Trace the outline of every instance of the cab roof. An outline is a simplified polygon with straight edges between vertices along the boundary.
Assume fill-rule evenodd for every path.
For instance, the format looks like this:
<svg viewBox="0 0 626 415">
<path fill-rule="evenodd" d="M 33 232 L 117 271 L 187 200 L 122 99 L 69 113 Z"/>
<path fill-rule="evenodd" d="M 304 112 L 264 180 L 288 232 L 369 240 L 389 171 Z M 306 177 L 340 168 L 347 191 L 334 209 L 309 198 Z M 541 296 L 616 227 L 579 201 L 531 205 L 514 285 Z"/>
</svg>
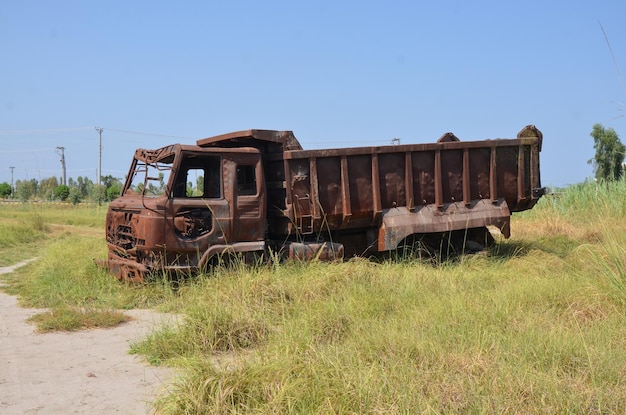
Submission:
<svg viewBox="0 0 626 415">
<path fill-rule="evenodd" d="M 302 147 L 296 138 L 292 131 L 265 130 L 257 129 L 250 129 L 248 130 L 238 131 L 197 140 L 197 145 L 201 147 L 254 147 L 266 152 L 280 152 L 290 150 L 302 150 Z"/>
</svg>

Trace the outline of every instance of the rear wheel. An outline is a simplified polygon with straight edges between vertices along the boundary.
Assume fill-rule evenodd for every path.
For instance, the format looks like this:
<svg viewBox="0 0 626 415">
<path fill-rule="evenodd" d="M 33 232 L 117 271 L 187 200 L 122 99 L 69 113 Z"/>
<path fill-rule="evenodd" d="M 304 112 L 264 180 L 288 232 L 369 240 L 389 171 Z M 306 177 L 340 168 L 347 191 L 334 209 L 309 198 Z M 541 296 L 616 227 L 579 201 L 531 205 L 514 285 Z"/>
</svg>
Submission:
<svg viewBox="0 0 626 415">
<path fill-rule="evenodd" d="M 402 242 L 395 251 L 395 255 L 400 259 L 421 259 L 441 261 L 457 255 L 468 254 L 474 254 L 483 252 L 496 242 L 487 227 L 481 227 L 440 233 L 418 234 L 411 235 Z"/>
<path fill-rule="evenodd" d="M 485 249 L 494 245 L 495 241 L 488 228 L 486 227 L 479 228 L 474 228 L 463 230 L 452 231 L 450 234 L 450 243 L 458 254 L 473 254 L 486 251 Z"/>
</svg>

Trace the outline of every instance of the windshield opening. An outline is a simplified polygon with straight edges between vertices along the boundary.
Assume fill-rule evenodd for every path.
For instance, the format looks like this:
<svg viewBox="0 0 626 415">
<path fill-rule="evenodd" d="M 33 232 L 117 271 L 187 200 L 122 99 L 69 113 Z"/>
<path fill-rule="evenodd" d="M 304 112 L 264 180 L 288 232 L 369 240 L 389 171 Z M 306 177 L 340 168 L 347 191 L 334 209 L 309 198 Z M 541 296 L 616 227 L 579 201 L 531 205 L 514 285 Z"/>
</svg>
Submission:
<svg viewBox="0 0 626 415">
<path fill-rule="evenodd" d="M 173 157 L 169 157 L 161 160 L 149 162 L 137 159 L 134 170 L 131 177 L 130 182 L 125 193 L 130 193 L 143 194 L 147 197 L 157 197 L 165 195 L 166 188 L 172 167 Z"/>
</svg>

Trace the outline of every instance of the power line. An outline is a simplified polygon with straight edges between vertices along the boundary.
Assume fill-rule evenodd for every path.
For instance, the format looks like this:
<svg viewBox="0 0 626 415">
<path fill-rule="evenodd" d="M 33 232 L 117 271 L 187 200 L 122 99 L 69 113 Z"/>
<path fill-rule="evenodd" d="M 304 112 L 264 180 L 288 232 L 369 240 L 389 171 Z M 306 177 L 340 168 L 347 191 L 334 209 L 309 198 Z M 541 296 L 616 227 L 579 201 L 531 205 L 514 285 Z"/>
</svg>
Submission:
<svg viewBox="0 0 626 415">
<path fill-rule="evenodd" d="M 0 130 L 0 135 L 8 135 L 29 134 L 44 134 L 64 132 L 77 131 L 82 131 L 87 130 L 93 127 L 76 127 L 74 128 L 64 128 L 50 129 L 28 130 Z"/>
<path fill-rule="evenodd" d="M 49 148 L 30 149 L 26 150 L 0 150 L 0 154 L 19 153 L 25 153 L 42 152 L 46 152 L 51 151 L 56 149 L 52 147 Z"/>
<path fill-rule="evenodd" d="M 106 130 L 111 131 L 125 133 L 140 135 L 152 136 L 168 138 L 173 138 L 189 140 L 197 140 L 197 138 L 188 137 L 182 136 L 171 135 L 161 134 L 152 133 L 127 130 L 105 127 Z"/>
<path fill-rule="evenodd" d="M 74 128 L 57 128 L 33 130 L 0 130 L 0 135 L 37 134 L 44 134 L 68 132 L 91 130 L 94 127 L 76 127 Z M 180 139 L 191 140 L 196 140 L 198 137 L 191 137 L 172 135 L 155 133 L 113 128 L 103 127 L 103 129 L 116 132 L 140 135 Z"/>
</svg>

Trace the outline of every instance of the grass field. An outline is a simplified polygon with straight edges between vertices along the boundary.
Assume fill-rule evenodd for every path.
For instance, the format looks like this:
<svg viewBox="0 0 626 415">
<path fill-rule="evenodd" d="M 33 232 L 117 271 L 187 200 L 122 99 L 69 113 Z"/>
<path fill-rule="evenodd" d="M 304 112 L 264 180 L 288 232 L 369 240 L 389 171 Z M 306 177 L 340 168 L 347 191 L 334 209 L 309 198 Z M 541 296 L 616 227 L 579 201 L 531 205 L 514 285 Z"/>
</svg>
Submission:
<svg viewBox="0 0 626 415">
<path fill-rule="evenodd" d="M 340 264 L 318 263 L 292 263 L 218 269 L 184 283 L 174 292 L 166 280 L 140 286 L 124 285 L 93 265 L 92 258 L 105 258 L 104 225 L 105 207 L 71 208 L 0 205 L 0 267 L 34 256 L 39 259 L 7 276 L 5 291 L 20 295 L 23 306 L 46 307 L 63 318 L 45 318 L 45 329 L 73 329 L 117 323 L 115 310 L 145 307 L 181 314 L 179 325 L 161 327 L 131 349 L 153 364 L 175 366 L 181 373 L 154 404 L 157 414 L 296 413 L 543 414 L 548 413 L 613 414 L 626 413 L 626 183 L 604 185 L 586 184 L 544 197 L 534 210 L 514 215 L 510 240 L 499 239 L 487 256 L 476 255 L 434 264 L 409 259 L 377 262 L 357 258 Z M 93 323 L 100 316 L 109 323 Z"/>
</svg>

